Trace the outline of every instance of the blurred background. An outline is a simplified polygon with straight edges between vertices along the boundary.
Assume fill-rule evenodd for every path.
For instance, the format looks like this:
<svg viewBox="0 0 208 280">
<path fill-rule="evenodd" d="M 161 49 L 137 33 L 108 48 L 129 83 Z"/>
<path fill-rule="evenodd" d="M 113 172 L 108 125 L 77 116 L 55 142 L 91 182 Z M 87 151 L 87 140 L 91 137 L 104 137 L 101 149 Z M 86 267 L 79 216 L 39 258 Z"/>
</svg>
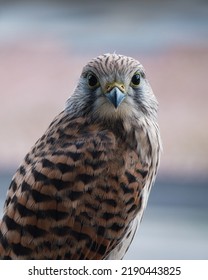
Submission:
<svg viewBox="0 0 208 280">
<path fill-rule="evenodd" d="M 93 57 L 106 52 L 115 52 L 134 57 L 144 65 L 149 80 L 160 104 L 159 119 L 164 148 L 158 177 L 149 199 L 148 206 L 142 224 L 125 259 L 208 259 L 208 81 L 208 0 L 154 1 L 112 1 L 108 0 L 102 1 L 60 1 L 0 1 L 0 212 L 1 216 L 7 188 L 15 171 L 25 155 L 33 144 L 44 132 L 52 120 L 64 107 L 66 100 L 73 91 L 83 66 Z"/>
</svg>

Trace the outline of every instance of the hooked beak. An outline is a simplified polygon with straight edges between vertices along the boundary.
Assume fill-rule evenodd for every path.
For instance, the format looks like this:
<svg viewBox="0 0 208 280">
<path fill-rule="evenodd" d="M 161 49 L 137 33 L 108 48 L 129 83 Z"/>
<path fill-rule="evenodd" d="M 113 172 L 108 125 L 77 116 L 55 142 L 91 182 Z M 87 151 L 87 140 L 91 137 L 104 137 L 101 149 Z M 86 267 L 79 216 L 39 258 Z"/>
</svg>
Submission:
<svg viewBox="0 0 208 280">
<path fill-rule="evenodd" d="M 106 94 L 105 94 L 107 98 L 114 106 L 117 109 L 122 102 L 124 100 L 126 96 L 125 89 L 124 85 L 119 83 L 114 82 L 114 83 L 111 84 L 107 86 Z"/>
</svg>

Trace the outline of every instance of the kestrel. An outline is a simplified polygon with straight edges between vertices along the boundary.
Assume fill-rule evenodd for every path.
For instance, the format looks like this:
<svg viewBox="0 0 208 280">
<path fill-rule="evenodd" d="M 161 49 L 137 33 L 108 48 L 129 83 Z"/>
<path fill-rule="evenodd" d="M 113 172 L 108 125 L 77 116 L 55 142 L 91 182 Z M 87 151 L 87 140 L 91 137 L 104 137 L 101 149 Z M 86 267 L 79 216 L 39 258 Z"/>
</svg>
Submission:
<svg viewBox="0 0 208 280">
<path fill-rule="evenodd" d="M 44 134 L 34 145 L 24 159 L 13 178 L 7 194 L 3 215 L 0 225 L 0 259 L 122 259 L 131 243 L 146 206 L 151 187 L 155 179 L 159 162 L 161 147 L 159 128 L 157 122 L 157 113 L 158 103 L 147 80 L 143 66 L 133 58 L 115 54 L 105 54 L 93 59 L 84 67 L 77 86 L 74 92 L 68 100 L 64 109 L 53 121 Z"/>
</svg>

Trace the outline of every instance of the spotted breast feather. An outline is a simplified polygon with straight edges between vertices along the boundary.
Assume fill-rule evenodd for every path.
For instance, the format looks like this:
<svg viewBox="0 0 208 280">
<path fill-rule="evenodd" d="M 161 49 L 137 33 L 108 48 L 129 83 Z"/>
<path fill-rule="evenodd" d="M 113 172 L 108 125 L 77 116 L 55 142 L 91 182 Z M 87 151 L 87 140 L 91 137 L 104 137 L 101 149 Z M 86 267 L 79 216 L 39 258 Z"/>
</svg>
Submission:
<svg viewBox="0 0 208 280">
<path fill-rule="evenodd" d="M 133 151 L 110 131 L 104 130 L 100 127 L 88 124 L 82 117 L 68 122 L 66 114 L 62 113 L 54 122 L 44 136 L 40 139 L 26 156 L 23 163 L 17 171 L 10 186 L 5 206 L 5 212 L 1 224 L 1 238 L 0 255 L 5 258 L 56 259 L 104 259 L 120 243 L 126 231 L 130 230 L 129 225 L 142 205 L 142 190 L 144 185 L 146 173 L 139 161 L 137 154 Z"/>
</svg>

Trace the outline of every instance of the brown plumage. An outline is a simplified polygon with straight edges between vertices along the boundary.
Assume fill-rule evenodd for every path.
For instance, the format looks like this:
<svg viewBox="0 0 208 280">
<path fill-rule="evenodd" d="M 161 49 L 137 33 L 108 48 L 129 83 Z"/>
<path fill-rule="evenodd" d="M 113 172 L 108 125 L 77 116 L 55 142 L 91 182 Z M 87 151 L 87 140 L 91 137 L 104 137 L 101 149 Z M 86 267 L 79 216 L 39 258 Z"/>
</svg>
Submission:
<svg viewBox="0 0 208 280">
<path fill-rule="evenodd" d="M 146 205 L 149 193 L 157 171 L 161 148 L 159 131 L 157 123 L 157 102 L 147 81 L 144 70 L 141 64 L 132 58 L 114 54 L 105 54 L 90 61 L 84 68 L 77 87 L 72 96 L 68 99 L 65 110 L 56 117 L 44 134 L 35 144 L 27 155 L 14 176 L 8 191 L 0 227 L 0 258 L 5 259 L 122 259 L 131 242 Z"/>
</svg>

